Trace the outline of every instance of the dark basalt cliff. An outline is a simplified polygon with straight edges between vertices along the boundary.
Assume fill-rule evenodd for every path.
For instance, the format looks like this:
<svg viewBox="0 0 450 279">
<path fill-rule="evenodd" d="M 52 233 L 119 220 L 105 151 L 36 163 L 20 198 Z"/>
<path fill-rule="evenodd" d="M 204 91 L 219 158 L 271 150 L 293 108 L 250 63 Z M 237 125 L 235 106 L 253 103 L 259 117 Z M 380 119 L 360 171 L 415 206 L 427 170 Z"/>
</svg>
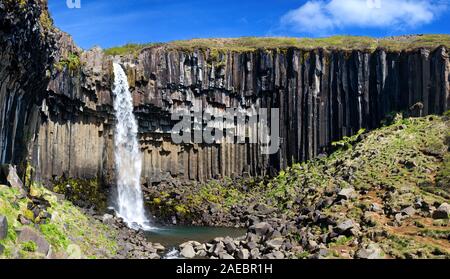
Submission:
<svg viewBox="0 0 450 279">
<path fill-rule="evenodd" d="M 354 134 L 362 128 L 372 129 L 380 125 L 380 121 L 393 111 L 409 111 L 412 115 L 442 113 L 450 108 L 450 63 L 448 50 L 444 47 L 431 50 L 423 48 L 404 52 L 324 50 L 303 50 L 295 48 L 251 51 L 245 52 L 232 51 L 214 52 L 203 48 L 191 51 L 174 49 L 164 45 L 144 49 L 137 56 L 131 55 L 119 58 L 105 56 L 101 49 L 79 50 L 68 36 L 55 29 L 43 37 L 43 28 L 37 19 L 42 7 L 36 3 L 19 14 L 9 12 L 0 4 L 1 29 L 0 108 L 0 147 L 1 163 L 12 162 L 16 164 L 31 161 L 38 177 L 45 180 L 62 176 L 85 178 L 101 177 L 106 183 L 113 183 L 114 164 L 113 157 L 113 140 L 114 118 L 112 108 L 112 61 L 117 58 L 126 67 L 140 128 L 140 140 L 143 153 L 143 181 L 149 184 L 172 180 L 206 180 L 219 177 L 270 174 L 295 162 L 308 160 L 326 152 L 332 142 Z M 209 110 L 215 114 L 221 114 L 228 106 L 248 110 L 260 108 L 280 108 L 280 152 L 271 156 L 262 155 L 255 144 L 173 144 L 169 133 L 175 122 L 171 120 L 171 113 L 178 108 Z M 71 55 L 78 63 L 70 64 Z"/>
</svg>

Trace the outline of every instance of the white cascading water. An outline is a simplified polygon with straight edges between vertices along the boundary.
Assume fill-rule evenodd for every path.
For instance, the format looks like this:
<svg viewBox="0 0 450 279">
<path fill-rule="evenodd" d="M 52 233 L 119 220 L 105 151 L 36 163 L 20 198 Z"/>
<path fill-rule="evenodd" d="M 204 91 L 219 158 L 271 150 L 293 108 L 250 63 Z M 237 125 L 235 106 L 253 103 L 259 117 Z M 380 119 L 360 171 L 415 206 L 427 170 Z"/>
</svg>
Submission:
<svg viewBox="0 0 450 279">
<path fill-rule="evenodd" d="M 133 106 L 132 97 L 129 88 L 127 76 L 121 66 L 117 63 L 113 63 L 115 80 L 114 81 L 114 105 L 116 120 L 116 126 L 114 138 L 114 146 L 117 183 L 117 201 L 116 210 L 119 217 L 121 217 L 128 226 L 133 229 L 142 229 L 147 230 L 152 229 L 146 216 L 143 203 L 143 198 L 140 181 L 142 163 L 142 159 L 137 137 L 138 127 L 136 119 L 133 113 Z"/>
</svg>

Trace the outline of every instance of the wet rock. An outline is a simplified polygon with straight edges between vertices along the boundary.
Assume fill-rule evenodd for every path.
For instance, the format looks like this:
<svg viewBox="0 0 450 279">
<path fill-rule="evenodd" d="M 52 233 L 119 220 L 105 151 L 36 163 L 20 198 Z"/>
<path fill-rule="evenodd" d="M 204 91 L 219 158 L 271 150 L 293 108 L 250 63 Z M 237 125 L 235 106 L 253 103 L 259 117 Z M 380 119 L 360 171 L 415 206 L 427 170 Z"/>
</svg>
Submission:
<svg viewBox="0 0 450 279">
<path fill-rule="evenodd" d="M 182 249 L 180 253 L 184 258 L 191 259 L 195 257 L 196 255 L 194 249 L 191 244 L 186 244 Z"/>
<path fill-rule="evenodd" d="M 50 246 L 46 239 L 39 233 L 32 229 L 28 227 L 24 227 L 20 232 L 18 238 L 18 242 L 21 243 L 25 242 L 32 241 L 37 244 L 37 250 L 36 252 L 46 255 L 48 255 L 50 248 Z"/>
<path fill-rule="evenodd" d="M 0 240 L 2 240 L 6 238 L 8 234 L 8 224 L 6 216 L 0 215 Z"/>
<path fill-rule="evenodd" d="M 449 219 L 450 211 L 450 205 L 447 203 L 443 203 L 434 211 L 432 215 L 433 219 Z"/>
</svg>

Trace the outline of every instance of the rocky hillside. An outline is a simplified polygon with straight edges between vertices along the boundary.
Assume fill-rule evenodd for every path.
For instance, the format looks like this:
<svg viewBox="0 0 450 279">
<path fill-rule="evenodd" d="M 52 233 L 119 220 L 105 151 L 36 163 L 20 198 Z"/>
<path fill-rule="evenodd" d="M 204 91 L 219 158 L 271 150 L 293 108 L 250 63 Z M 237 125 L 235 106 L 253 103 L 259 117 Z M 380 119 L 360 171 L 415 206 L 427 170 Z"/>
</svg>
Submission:
<svg viewBox="0 0 450 279">
<path fill-rule="evenodd" d="M 450 231 L 449 214 L 450 186 L 448 182 L 450 157 L 450 117 L 429 116 L 424 118 L 403 119 L 398 116 L 392 124 L 369 133 L 363 133 L 336 143 L 338 150 L 331 155 L 298 165 L 281 172 L 278 177 L 258 183 L 237 181 L 225 188 L 215 184 L 168 190 L 167 195 L 154 191 L 153 204 L 163 212 L 171 211 L 204 224 L 238 224 L 249 228 L 246 236 L 238 239 L 219 238 L 210 243 L 204 244 L 189 242 L 180 246 L 180 251 L 185 257 L 204 256 L 215 258 L 380 258 L 450 258 Z"/>
</svg>

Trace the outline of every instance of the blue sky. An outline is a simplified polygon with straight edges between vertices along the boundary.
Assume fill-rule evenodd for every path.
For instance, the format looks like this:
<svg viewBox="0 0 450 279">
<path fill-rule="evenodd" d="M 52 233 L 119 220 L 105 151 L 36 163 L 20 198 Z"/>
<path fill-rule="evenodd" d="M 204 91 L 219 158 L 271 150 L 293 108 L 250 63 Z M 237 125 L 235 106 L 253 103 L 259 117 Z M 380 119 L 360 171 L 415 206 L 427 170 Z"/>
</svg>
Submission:
<svg viewBox="0 0 450 279">
<path fill-rule="evenodd" d="M 366 35 L 378 37 L 407 34 L 437 33 L 448 34 L 450 23 L 450 0 L 313 0 L 309 1 L 293 0 L 90 0 L 80 0 L 81 8 L 68 8 L 67 0 L 48 0 L 51 14 L 59 28 L 71 34 L 79 45 L 85 49 L 98 45 L 104 48 L 129 43 L 164 42 L 175 40 L 197 38 L 255 36 L 276 36 L 319 37 L 339 34 L 352 35 Z"/>
</svg>

